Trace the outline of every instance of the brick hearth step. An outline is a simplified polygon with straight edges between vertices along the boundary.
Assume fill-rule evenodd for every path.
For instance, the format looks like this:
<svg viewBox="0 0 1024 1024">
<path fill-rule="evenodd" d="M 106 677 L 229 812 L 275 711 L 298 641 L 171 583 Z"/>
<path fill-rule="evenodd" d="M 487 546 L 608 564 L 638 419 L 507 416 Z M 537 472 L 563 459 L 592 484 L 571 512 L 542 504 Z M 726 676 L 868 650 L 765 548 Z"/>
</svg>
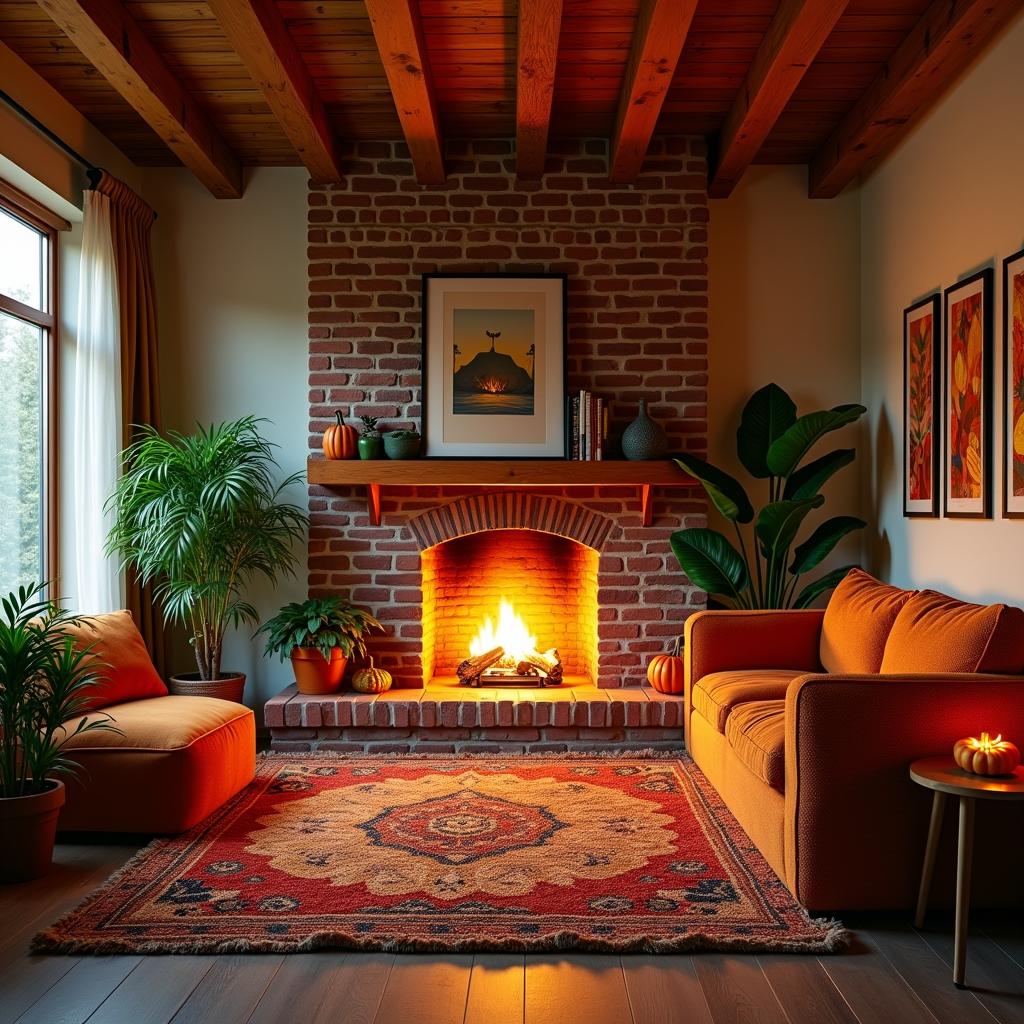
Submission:
<svg viewBox="0 0 1024 1024">
<path fill-rule="evenodd" d="M 433 685 L 423 689 L 396 689 L 376 696 L 347 692 L 322 696 L 302 695 L 290 686 L 265 705 L 265 721 L 275 750 L 290 751 L 329 750 L 355 752 L 512 752 L 614 749 L 683 749 L 682 698 L 661 694 L 646 686 L 602 689 L 584 683 L 549 689 L 466 688 L 455 685 Z"/>
</svg>

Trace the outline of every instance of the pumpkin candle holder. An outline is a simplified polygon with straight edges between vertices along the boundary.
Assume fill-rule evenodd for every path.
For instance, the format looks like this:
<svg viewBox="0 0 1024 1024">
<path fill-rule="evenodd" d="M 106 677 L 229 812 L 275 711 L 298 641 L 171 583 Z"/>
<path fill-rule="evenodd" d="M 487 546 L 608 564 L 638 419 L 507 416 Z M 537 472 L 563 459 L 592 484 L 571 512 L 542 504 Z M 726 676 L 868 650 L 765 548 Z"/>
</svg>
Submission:
<svg viewBox="0 0 1024 1024">
<path fill-rule="evenodd" d="M 982 732 L 980 738 L 969 737 L 956 741 L 953 750 L 954 761 L 961 769 L 972 774 L 984 776 L 1012 775 L 1021 761 L 1020 751 L 1013 743 L 1003 740 L 1000 733 L 993 740 L 988 732 Z"/>
</svg>

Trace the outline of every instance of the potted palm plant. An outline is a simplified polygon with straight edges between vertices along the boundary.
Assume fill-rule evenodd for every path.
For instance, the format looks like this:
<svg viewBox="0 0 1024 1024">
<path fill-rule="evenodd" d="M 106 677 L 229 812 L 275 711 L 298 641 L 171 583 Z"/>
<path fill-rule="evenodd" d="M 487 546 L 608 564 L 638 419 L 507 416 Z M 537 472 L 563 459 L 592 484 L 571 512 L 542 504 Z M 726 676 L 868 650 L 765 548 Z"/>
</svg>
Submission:
<svg viewBox="0 0 1024 1024">
<path fill-rule="evenodd" d="M 141 428 L 140 438 L 122 453 L 123 473 L 107 505 L 115 516 L 106 547 L 134 569 L 143 585 L 151 583 L 168 622 L 185 626 L 199 671 L 170 678 L 171 693 L 215 696 L 240 702 L 246 676 L 221 668 L 224 639 L 228 628 L 260 622 L 255 608 L 242 596 L 247 584 L 260 575 L 273 582 L 283 573 L 294 573 L 294 544 L 303 537 L 308 519 L 301 509 L 282 500 L 282 491 L 302 476 L 297 473 L 275 484 L 277 466 L 272 445 L 259 434 L 260 419 L 248 417 L 183 434 L 171 432 L 164 436 L 151 427 Z"/>
<path fill-rule="evenodd" d="M 366 610 L 354 605 L 339 594 L 326 597 L 288 604 L 273 618 L 260 627 L 256 634 L 266 634 L 265 655 L 278 654 L 282 662 L 289 656 L 291 660 L 298 690 L 307 694 L 333 693 L 339 689 L 348 660 L 352 655 L 365 656 L 364 636 L 371 629 L 382 629 L 380 623 Z"/>
<path fill-rule="evenodd" d="M 74 620 L 43 596 L 43 587 L 33 584 L 3 598 L 0 620 L 0 835 L 0 882 L 27 880 L 45 874 L 51 863 L 58 816 L 65 799 L 65 786 L 58 776 L 74 775 L 80 766 L 64 755 L 63 749 L 70 738 L 86 731 L 114 729 L 110 716 L 100 713 L 84 718 L 89 705 L 87 692 L 95 681 L 98 667 L 88 648 L 76 650 L 63 627 Z"/>
<path fill-rule="evenodd" d="M 850 404 L 799 415 L 795 403 L 781 387 L 772 383 L 756 392 L 745 406 L 737 433 L 737 450 L 740 463 L 754 479 L 764 481 L 767 502 L 756 512 L 744 485 L 732 475 L 693 455 L 677 456 L 677 465 L 700 482 L 714 507 L 732 526 L 738 546 L 717 529 L 689 528 L 671 534 L 670 543 L 680 565 L 693 583 L 729 607 L 771 609 L 808 607 L 818 597 L 838 584 L 852 566 L 837 568 L 798 588 L 800 578 L 818 567 L 844 536 L 865 526 L 864 520 L 853 516 L 835 516 L 820 523 L 802 543 L 797 544 L 798 533 L 809 514 L 824 504 L 821 488 L 838 471 L 855 460 L 855 449 L 836 449 L 808 462 L 804 461 L 816 444 L 830 432 L 857 421 L 867 410 L 860 404 Z M 741 526 L 752 524 L 749 547 Z"/>
</svg>

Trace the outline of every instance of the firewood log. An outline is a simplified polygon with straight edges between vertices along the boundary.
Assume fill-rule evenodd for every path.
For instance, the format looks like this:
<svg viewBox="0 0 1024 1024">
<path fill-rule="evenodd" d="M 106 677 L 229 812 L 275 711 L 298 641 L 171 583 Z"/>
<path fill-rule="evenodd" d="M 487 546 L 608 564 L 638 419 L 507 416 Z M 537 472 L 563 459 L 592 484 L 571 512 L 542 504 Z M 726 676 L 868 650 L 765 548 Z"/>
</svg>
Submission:
<svg viewBox="0 0 1024 1024">
<path fill-rule="evenodd" d="M 533 651 L 525 652 L 521 657 L 516 670 L 523 675 L 535 672 L 551 683 L 561 683 L 563 672 L 561 662 L 556 649 L 551 649 L 545 652 Z"/>
<path fill-rule="evenodd" d="M 460 681 L 464 683 L 471 682 L 503 657 L 505 653 L 503 647 L 499 646 L 483 654 L 466 659 L 457 666 L 457 675 Z"/>
</svg>

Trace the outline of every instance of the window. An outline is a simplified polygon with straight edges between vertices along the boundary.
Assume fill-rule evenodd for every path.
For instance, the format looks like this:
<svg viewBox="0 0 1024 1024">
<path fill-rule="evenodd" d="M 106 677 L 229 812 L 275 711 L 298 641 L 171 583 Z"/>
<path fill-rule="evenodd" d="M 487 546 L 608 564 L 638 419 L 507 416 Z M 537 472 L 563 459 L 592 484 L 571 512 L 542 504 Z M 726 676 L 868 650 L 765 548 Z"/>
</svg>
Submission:
<svg viewBox="0 0 1024 1024">
<path fill-rule="evenodd" d="M 50 579 L 55 575 L 55 468 L 52 443 L 55 436 L 55 277 L 56 225 L 40 218 L 39 209 L 30 199 L 23 205 L 16 202 L 17 192 L 0 182 L 0 322 L 0 597 L 22 584 Z"/>
</svg>

